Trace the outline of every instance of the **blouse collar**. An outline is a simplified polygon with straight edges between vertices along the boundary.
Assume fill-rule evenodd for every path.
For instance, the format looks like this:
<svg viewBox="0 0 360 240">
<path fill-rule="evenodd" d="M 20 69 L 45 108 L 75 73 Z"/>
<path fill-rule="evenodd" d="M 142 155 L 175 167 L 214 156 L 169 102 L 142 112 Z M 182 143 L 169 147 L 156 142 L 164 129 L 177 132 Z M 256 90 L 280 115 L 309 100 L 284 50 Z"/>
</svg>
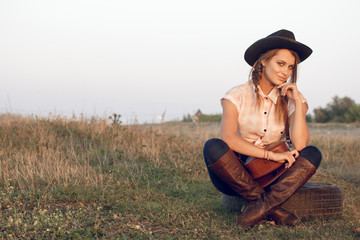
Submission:
<svg viewBox="0 0 360 240">
<path fill-rule="evenodd" d="M 256 86 L 258 87 L 260 96 L 262 96 L 264 98 L 269 98 L 275 105 L 280 94 L 279 95 L 279 91 L 276 86 L 272 89 L 268 95 L 265 95 L 260 87 L 261 86 Z"/>
</svg>

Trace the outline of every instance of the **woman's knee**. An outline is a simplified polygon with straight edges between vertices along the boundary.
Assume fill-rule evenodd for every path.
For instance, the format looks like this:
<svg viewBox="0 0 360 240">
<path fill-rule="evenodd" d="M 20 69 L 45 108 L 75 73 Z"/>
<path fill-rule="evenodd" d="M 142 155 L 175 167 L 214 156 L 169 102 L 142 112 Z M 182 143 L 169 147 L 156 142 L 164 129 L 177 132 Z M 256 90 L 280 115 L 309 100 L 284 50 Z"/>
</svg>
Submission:
<svg viewBox="0 0 360 240">
<path fill-rule="evenodd" d="M 301 156 L 305 158 L 310 162 L 317 168 L 318 168 L 320 164 L 322 159 L 322 155 L 320 151 L 317 147 L 313 146 L 308 146 L 299 152 L 300 156 Z"/>
<path fill-rule="evenodd" d="M 222 157 L 229 149 L 228 145 L 222 140 L 218 138 L 214 138 L 210 139 L 204 144 L 203 153 L 205 161 L 208 166 L 214 163 Z"/>
</svg>

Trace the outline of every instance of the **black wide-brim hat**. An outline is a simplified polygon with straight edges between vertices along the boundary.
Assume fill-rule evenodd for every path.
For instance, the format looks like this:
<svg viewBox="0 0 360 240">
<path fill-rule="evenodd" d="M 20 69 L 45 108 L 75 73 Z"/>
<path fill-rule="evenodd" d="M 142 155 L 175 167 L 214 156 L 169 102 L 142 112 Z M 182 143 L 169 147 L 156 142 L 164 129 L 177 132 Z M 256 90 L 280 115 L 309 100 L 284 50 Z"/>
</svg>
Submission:
<svg viewBox="0 0 360 240">
<path fill-rule="evenodd" d="M 269 50 L 276 49 L 287 49 L 295 51 L 298 55 L 301 62 L 308 58 L 312 53 L 312 49 L 304 44 L 301 43 L 295 40 L 294 34 L 290 31 L 283 29 L 273 33 L 268 36 L 257 41 L 250 46 L 245 52 L 244 58 L 247 63 L 251 66 L 255 65 L 254 64 L 261 55 Z"/>
</svg>

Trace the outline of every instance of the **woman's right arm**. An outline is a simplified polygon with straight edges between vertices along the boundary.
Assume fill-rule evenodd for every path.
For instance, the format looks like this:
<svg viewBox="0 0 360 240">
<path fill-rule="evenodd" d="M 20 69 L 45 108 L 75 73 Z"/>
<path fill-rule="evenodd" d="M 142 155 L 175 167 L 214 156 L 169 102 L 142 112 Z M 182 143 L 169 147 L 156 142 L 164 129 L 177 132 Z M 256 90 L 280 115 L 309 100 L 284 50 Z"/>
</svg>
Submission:
<svg viewBox="0 0 360 240">
<path fill-rule="evenodd" d="M 234 104 L 230 101 L 224 98 L 222 101 L 223 112 L 221 126 L 221 136 L 222 140 L 226 142 L 231 149 L 237 152 L 248 156 L 252 156 L 258 158 L 265 158 L 265 150 L 258 147 L 248 142 L 238 135 L 238 112 Z"/>
<path fill-rule="evenodd" d="M 270 152 L 266 153 L 266 150 L 258 147 L 248 142 L 238 135 L 238 112 L 234 104 L 230 101 L 226 99 L 222 99 L 223 112 L 221 126 L 221 137 L 224 142 L 228 145 L 230 149 L 239 153 L 257 158 L 263 158 L 267 157 L 272 160 L 281 162 L 288 161 L 287 168 L 291 166 L 295 160 L 293 153 L 297 157 L 299 153 L 295 150 L 291 152 L 278 153 Z"/>
</svg>

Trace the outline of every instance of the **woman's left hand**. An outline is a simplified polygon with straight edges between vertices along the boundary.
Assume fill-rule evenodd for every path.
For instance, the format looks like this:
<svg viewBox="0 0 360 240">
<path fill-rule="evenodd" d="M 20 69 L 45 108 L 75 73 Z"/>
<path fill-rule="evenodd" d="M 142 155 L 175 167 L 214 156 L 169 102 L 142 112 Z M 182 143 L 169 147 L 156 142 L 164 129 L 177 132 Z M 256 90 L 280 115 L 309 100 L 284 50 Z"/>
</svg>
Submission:
<svg viewBox="0 0 360 240">
<path fill-rule="evenodd" d="M 301 100 L 300 94 L 295 83 L 284 83 L 277 86 L 281 91 L 281 96 L 286 96 L 290 99 L 294 100 L 294 101 L 298 100 L 302 101 Z"/>
<path fill-rule="evenodd" d="M 299 155 L 299 154 L 297 150 L 294 150 L 290 151 L 277 153 L 269 151 L 268 154 L 268 158 L 271 160 L 282 163 L 287 162 L 285 165 L 285 168 L 290 168 L 292 165 L 296 160 L 296 159 Z"/>
</svg>

